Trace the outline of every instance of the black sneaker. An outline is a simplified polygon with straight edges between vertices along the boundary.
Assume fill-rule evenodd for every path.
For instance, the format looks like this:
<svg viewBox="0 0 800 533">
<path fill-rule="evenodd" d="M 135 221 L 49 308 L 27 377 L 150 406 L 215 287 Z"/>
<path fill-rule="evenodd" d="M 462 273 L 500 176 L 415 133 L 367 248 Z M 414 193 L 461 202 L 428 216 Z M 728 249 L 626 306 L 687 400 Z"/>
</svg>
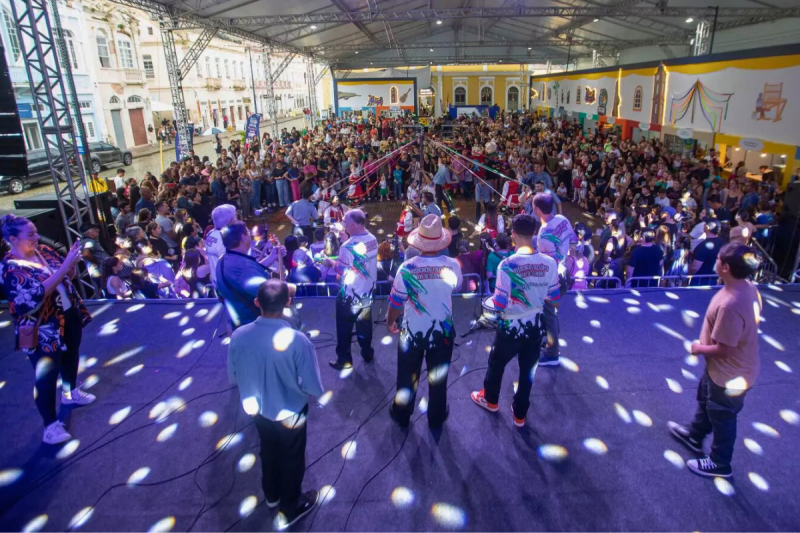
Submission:
<svg viewBox="0 0 800 533">
<path fill-rule="evenodd" d="M 538 363 L 538 366 L 560 366 L 560 359 L 559 355 L 551 356 L 546 355 L 543 352 L 540 356 Z"/>
<path fill-rule="evenodd" d="M 353 363 L 349 362 L 342 362 L 338 360 L 331 360 L 330 362 L 329 360 L 329 365 L 333 368 L 339 371 L 349 367 L 351 368 Z"/>
<path fill-rule="evenodd" d="M 365 356 L 362 354 L 363 359 L 366 364 L 368 364 L 374 361 L 374 353 L 368 356 Z"/>
<path fill-rule="evenodd" d="M 699 454 L 703 453 L 702 446 L 702 442 L 690 437 L 690 431 L 684 426 L 674 422 L 669 421 L 667 425 L 671 434 L 688 449 Z"/>
<path fill-rule="evenodd" d="M 688 460 L 686 464 L 689 469 L 696 474 L 709 477 L 720 477 L 727 478 L 732 476 L 732 469 L 730 465 L 718 465 L 707 456 L 701 458 Z"/>
<path fill-rule="evenodd" d="M 317 490 L 312 490 L 301 494 L 297 505 L 294 510 L 284 514 L 283 513 L 278 517 L 277 522 L 279 529 L 283 530 L 288 528 L 297 522 L 313 510 L 318 501 L 319 493 Z"/>
<path fill-rule="evenodd" d="M 267 497 L 266 502 L 266 504 L 269 509 L 275 509 L 280 503 L 280 498 L 276 498 L 274 501 L 270 501 Z"/>
</svg>

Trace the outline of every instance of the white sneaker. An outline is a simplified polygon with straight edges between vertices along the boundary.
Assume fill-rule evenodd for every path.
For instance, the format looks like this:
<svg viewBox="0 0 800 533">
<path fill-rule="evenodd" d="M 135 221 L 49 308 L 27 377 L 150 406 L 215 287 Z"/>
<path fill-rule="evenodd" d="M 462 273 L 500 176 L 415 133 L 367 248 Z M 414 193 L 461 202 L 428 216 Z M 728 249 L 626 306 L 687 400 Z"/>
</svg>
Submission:
<svg viewBox="0 0 800 533">
<path fill-rule="evenodd" d="M 62 405 L 73 405 L 84 406 L 92 403 L 97 399 L 94 395 L 84 392 L 79 387 L 71 391 L 69 397 L 66 393 L 62 392 Z"/>
<path fill-rule="evenodd" d="M 73 437 L 65 430 L 63 421 L 55 421 L 45 428 L 43 436 L 43 442 L 46 444 L 59 444 L 68 441 Z"/>
</svg>

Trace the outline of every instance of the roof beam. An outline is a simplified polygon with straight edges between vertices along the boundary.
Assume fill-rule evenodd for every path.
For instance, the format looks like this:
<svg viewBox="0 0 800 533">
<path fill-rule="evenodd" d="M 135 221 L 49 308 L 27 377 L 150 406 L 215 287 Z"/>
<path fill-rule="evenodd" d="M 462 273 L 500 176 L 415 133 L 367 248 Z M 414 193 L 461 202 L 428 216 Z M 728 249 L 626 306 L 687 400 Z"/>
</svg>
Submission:
<svg viewBox="0 0 800 533">
<path fill-rule="evenodd" d="M 338 22 L 376 22 L 389 21 L 470 18 L 492 18 L 583 17 L 598 18 L 630 15 L 630 9 L 616 6 L 591 6 L 527 7 L 516 7 L 431 9 L 363 11 L 333 13 L 321 13 L 272 15 L 248 17 L 220 18 L 205 19 L 204 24 L 210 24 L 223 29 L 234 26 L 264 26 L 284 24 L 312 24 Z M 778 9 L 721 7 L 719 11 L 719 17 L 727 18 L 764 17 L 795 18 L 800 17 L 800 7 Z M 652 6 L 637 8 L 636 15 L 640 17 L 707 17 L 713 14 L 713 8 L 705 7 L 657 7 Z M 136 2 L 141 0 L 123 0 Z"/>
<path fill-rule="evenodd" d="M 369 40 L 378 45 L 380 41 L 367 29 L 364 23 L 359 20 L 354 19 L 350 21 L 365 35 L 369 38 Z M 339 0 L 330 0 L 332 4 L 342 11 L 342 14 L 348 15 L 349 14 L 354 14 L 357 12 L 350 12 L 347 7 Z M 373 13 L 370 5 L 370 9 L 367 13 L 367 15 Z"/>
<path fill-rule="evenodd" d="M 454 56 L 440 56 L 429 59 L 412 57 L 406 62 L 397 57 L 376 59 L 382 67 L 390 67 L 419 66 L 433 64 L 472 64 L 501 63 L 508 64 L 510 69 L 517 71 L 519 64 L 544 63 L 548 60 L 556 59 L 549 55 L 522 55 L 510 56 L 504 54 L 500 55 L 485 55 L 460 57 Z M 368 63 L 348 60 L 335 63 L 331 66 L 336 70 L 352 70 L 371 67 Z M 573 57 L 591 57 L 591 54 L 573 54 Z"/>
</svg>

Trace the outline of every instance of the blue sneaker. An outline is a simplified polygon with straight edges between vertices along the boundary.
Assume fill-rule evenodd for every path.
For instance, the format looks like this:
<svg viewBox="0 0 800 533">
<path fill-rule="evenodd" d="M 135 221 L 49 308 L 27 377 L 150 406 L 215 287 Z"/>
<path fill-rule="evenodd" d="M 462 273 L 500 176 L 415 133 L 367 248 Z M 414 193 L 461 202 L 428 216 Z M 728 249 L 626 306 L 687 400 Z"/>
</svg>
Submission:
<svg viewBox="0 0 800 533">
<path fill-rule="evenodd" d="M 560 366 L 560 360 L 559 355 L 551 356 L 546 354 L 542 354 L 539 359 L 538 364 L 540 366 Z"/>
</svg>

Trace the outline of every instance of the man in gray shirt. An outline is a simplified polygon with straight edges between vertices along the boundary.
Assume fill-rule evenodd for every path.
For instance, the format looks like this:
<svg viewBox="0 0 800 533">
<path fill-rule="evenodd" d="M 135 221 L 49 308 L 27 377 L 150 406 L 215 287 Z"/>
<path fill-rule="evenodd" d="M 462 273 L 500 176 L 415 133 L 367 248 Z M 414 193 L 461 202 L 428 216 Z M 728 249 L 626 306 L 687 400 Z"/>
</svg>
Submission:
<svg viewBox="0 0 800 533">
<path fill-rule="evenodd" d="M 174 231 L 174 224 L 171 219 L 167 216 L 170 209 L 168 203 L 162 200 L 156 203 L 155 207 L 157 212 L 156 221 L 162 229 L 161 237 L 170 248 L 177 249 L 178 245 Z"/>
<path fill-rule="evenodd" d="M 312 222 L 318 218 L 317 208 L 309 201 L 313 193 L 308 189 L 303 192 L 301 199 L 292 203 L 287 210 L 285 214 L 294 225 L 300 228 L 303 234 L 308 238 L 309 242 L 314 242 Z"/>
<path fill-rule="evenodd" d="M 261 310 L 261 316 L 251 323 L 238 328 L 231 336 L 228 358 L 228 372 L 231 383 L 238 385 L 244 411 L 253 418 L 261 440 L 262 486 L 268 508 L 280 507 L 280 530 L 288 528 L 310 512 L 317 503 L 319 495 L 317 489 L 301 493 L 304 475 L 309 395 L 318 396 L 324 392 L 314 346 L 302 332 L 294 330 L 283 318 L 283 311 L 289 304 L 289 291 L 286 283 L 270 279 L 260 284 L 255 302 Z"/>
</svg>

